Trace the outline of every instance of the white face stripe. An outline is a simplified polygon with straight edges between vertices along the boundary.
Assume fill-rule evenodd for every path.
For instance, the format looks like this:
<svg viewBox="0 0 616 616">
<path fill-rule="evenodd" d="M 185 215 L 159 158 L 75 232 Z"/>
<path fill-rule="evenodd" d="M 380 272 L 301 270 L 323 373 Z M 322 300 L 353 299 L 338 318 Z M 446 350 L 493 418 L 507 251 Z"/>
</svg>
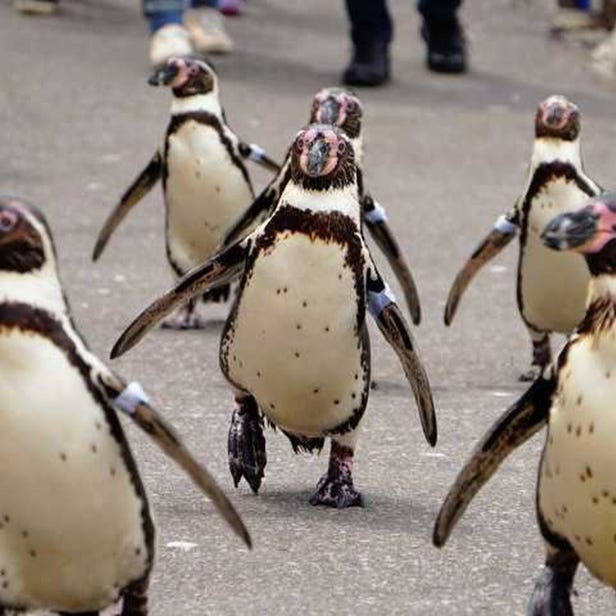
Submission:
<svg viewBox="0 0 616 616">
<path fill-rule="evenodd" d="M 217 86 L 214 86 L 213 90 L 206 94 L 197 94 L 192 96 L 182 97 L 173 97 L 171 105 L 171 115 L 175 115 L 193 112 L 206 111 L 222 119 L 222 108 L 219 99 Z"/>
<path fill-rule="evenodd" d="M 570 163 L 578 169 L 582 169 L 580 142 L 579 138 L 572 141 L 566 141 L 559 139 L 544 137 L 535 139 L 531 159 L 531 172 L 540 164 L 556 160 Z"/>
</svg>

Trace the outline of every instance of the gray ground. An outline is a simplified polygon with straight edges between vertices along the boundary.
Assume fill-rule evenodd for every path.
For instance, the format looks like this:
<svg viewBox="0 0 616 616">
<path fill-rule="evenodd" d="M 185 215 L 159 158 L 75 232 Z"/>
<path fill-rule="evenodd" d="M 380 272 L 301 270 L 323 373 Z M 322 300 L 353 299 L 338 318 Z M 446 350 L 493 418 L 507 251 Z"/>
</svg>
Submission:
<svg viewBox="0 0 616 616">
<path fill-rule="evenodd" d="M 521 190 L 531 143 L 534 106 L 546 95 L 560 91 L 582 106 L 587 171 L 604 186 L 612 182 L 616 129 L 613 90 L 592 80 L 580 48 L 548 39 L 547 1 L 472 0 L 463 12 L 471 38 L 472 72 L 463 78 L 433 76 L 424 70 L 418 18 L 409 0 L 391 2 L 398 28 L 393 53 L 394 82 L 388 88 L 360 93 L 366 105 L 367 184 L 389 211 L 392 224 L 408 254 L 420 290 L 424 319 L 416 333 L 436 396 L 440 441 L 434 451 L 424 443 L 411 395 L 395 356 L 372 327 L 374 375 L 382 386 L 372 394 L 356 463 L 356 482 L 367 500 L 364 510 L 333 511 L 313 508 L 306 502 L 327 462 L 326 455 L 295 457 L 283 436 L 268 432 L 268 468 L 261 494 L 255 498 L 244 484 L 234 491 L 226 465 L 226 432 L 232 400 L 216 360 L 223 308 L 214 309 L 214 323 L 203 333 L 156 332 L 115 366 L 122 374 L 140 380 L 225 487 L 250 528 L 256 548 L 248 553 L 188 482 L 132 426 L 129 430 L 158 520 L 158 558 L 152 591 L 152 614 L 521 614 L 544 555 L 534 516 L 534 488 L 540 437 L 515 454 L 472 506 L 444 550 L 433 549 L 430 538 L 435 513 L 454 476 L 480 434 L 524 389 L 515 379 L 528 363 L 529 345 L 514 304 L 514 247 L 482 273 L 465 297 L 452 329 L 443 327 L 442 312 L 449 285 L 470 249 Z M 89 261 L 94 238 L 111 205 L 156 148 L 166 122 L 169 94 L 146 86 L 146 29 L 135 0 L 65 0 L 63 16 L 47 20 L 19 18 L 6 0 L 0 7 L 1 84 L 0 89 L 0 192 L 25 196 L 44 208 L 55 231 L 64 280 L 78 323 L 95 350 L 104 357 L 127 322 L 171 280 L 163 254 L 161 192 L 154 191 L 117 233 L 99 265 Z M 239 51 L 217 62 L 228 119 L 239 133 L 279 156 L 307 117 L 310 96 L 322 86 L 335 84 L 349 52 L 342 3 L 323 0 L 250 0 L 245 16 L 228 24 Z M 581 571 L 576 580 L 578 614 L 605 614 L 615 609 L 613 593 Z M 255 171 L 256 184 L 262 186 L 267 176 Z"/>
</svg>

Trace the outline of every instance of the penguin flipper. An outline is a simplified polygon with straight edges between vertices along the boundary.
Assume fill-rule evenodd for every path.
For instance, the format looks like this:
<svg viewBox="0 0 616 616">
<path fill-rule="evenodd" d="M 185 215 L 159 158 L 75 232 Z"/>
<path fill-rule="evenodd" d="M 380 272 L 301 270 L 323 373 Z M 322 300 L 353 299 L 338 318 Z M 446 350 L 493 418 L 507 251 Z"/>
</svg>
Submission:
<svg viewBox="0 0 616 616">
<path fill-rule="evenodd" d="M 433 534 L 433 542 L 438 548 L 445 544 L 451 531 L 476 494 L 495 472 L 508 455 L 539 431 L 548 421 L 552 395 L 556 388 L 557 379 L 551 368 L 539 377 L 520 399 L 511 406 L 495 423 L 479 442 L 475 448 L 472 455 L 460 472 L 442 504 L 435 523 Z"/>
<path fill-rule="evenodd" d="M 288 165 L 286 161 L 283 167 L 270 183 L 257 197 L 253 202 L 241 215 L 226 233 L 224 238 L 220 246 L 224 248 L 231 245 L 244 237 L 244 235 L 253 229 L 268 216 L 272 213 L 278 202 L 281 194 L 288 181 Z"/>
<path fill-rule="evenodd" d="M 122 196 L 120 200 L 106 220 L 99 234 L 93 251 L 92 260 L 96 261 L 102 253 L 112 234 L 135 204 L 139 202 L 149 191 L 162 175 L 163 167 L 163 160 L 161 154 L 157 151 L 147 165 L 129 187 Z"/>
<path fill-rule="evenodd" d="M 178 281 L 174 288 L 168 291 L 153 302 L 137 316 L 117 340 L 110 354 L 112 359 L 121 355 L 134 346 L 159 322 L 177 307 L 194 297 L 204 293 L 213 287 L 217 287 L 233 280 L 242 269 L 249 251 L 249 241 L 245 240 L 235 244 L 211 258 L 202 265 L 197 267 L 190 271 Z"/>
<path fill-rule="evenodd" d="M 384 337 L 397 354 L 414 395 L 418 410 L 423 431 L 427 441 L 433 447 L 437 441 L 437 425 L 433 399 L 428 377 L 417 351 L 417 347 L 410 330 L 390 291 L 374 268 L 375 279 L 368 275 L 367 285 L 368 293 L 368 307 Z"/>
<path fill-rule="evenodd" d="M 196 460 L 189 450 L 185 446 L 173 427 L 150 403 L 139 384 L 133 383 L 128 386 L 118 377 L 108 370 L 100 376 L 106 386 L 114 395 L 107 400 L 115 407 L 128 416 L 173 460 L 184 470 L 199 489 L 210 498 L 221 515 L 248 547 L 252 547 L 250 535 L 241 518 L 227 497 L 208 470 Z"/>
<path fill-rule="evenodd" d="M 421 318 L 420 301 L 416 285 L 406 260 L 387 222 L 387 218 L 384 209 L 371 198 L 367 193 L 362 200 L 363 219 L 374 240 L 385 256 L 404 293 L 406 302 L 414 324 L 419 325 Z"/>
<path fill-rule="evenodd" d="M 264 149 L 256 144 L 250 144 L 241 140 L 238 144 L 239 153 L 244 159 L 248 159 L 262 166 L 273 173 L 278 173 L 281 169 L 281 165 L 275 162 L 272 158 L 268 157 Z"/>
<path fill-rule="evenodd" d="M 496 225 L 489 233 L 473 253 L 464 266 L 458 273 L 449 292 L 444 314 L 444 321 L 446 325 L 450 325 L 453 320 L 458 305 L 462 295 L 469 284 L 475 275 L 485 264 L 499 253 L 515 237 L 517 230 L 517 225 L 509 222 L 509 228 L 502 224 L 500 229 L 498 221 Z M 502 217 L 499 222 L 504 219 Z"/>
</svg>

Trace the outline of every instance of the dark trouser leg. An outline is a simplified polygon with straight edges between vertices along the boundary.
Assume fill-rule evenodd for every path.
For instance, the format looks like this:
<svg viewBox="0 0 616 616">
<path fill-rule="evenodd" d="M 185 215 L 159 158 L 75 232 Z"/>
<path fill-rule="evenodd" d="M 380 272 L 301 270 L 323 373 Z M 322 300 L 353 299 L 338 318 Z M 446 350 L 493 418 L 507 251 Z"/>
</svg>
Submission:
<svg viewBox="0 0 616 616">
<path fill-rule="evenodd" d="M 357 430 L 343 435 L 331 436 L 331 448 L 328 469 L 317 485 L 317 490 L 310 499 L 310 503 L 314 505 L 324 505 L 339 508 L 345 508 L 351 506 L 363 506 L 361 494 L 354 487 L 352 475 L 353 462 L 355 445 L 357 438 Z"/>
<path fill-rule="evenodd" d="M 243 475 L 255 494 L 258 492 L 264 473 L 264 469 L 267 463 L 265 443 L 263 432 L 263 421 L 255 398 L 245 392 L 235 392 L 235 407 L 232 414 L 228 437 L 228 458 L 230 471 L 236 488 Z"/>
<path fill-rule="evenodd" d="M 427 45 L 427 51 L 426 62 L 429 69 L 436 72 L 451 73 L 460 73 L 466 70 L 467 65 L 465 37 L 457 16 L 457 11 L 461 4 L 461 0 L 418 0 L 418 9 L 423 18 L 422 35 Z"/>
<path fill-rule="evenodd" d="M 387 7 L 386 0 L 346 0 L 346 6 L 351 28 L 351 37 L 354 51 L 351 63 L 343 75 L 343 80 L 346 84 L 371 86 L 380 85 L 389 78 L 389 63 L 388 50 L 393 34 L 393 24 Z"/>
<path fill-rule="evenodd" d="M 573 579 L 580 560 L 572 549 L 556 548 L 547 543 L 548 550 L 544 569 L 537 579 L 528 605 L 527 616 L 572 616 L 573 612 L 570 599 Z"/>
</svg>

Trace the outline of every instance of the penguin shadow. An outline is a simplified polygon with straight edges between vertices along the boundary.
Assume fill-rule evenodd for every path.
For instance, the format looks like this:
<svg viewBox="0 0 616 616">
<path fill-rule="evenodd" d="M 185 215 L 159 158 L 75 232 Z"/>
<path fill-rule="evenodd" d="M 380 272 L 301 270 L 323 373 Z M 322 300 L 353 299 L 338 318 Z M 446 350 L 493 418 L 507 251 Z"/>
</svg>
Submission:
<svg viewBox="0 0 616 616">
<path fill-rule="evenodd" d="M 257 497 L 261 505 L 258 516 L 260 520 L 287 518 L 294 521 L 305 520 L 306 526 L 315 527 L 331 528 L 332 524 L 340 528 L 371 531 L 378 530 L 385 533 L 403 533 L 428 540 L 426 529 L 431 529 L 436 515 L 436 511 L 420 501 L 419 496 L 415 499 L 362 490 L 363 507 L 351 507 L 342 509 L 320 506 L 313 506 L 308 502 L 314 490 L 277 489 L 264 489 Z"/>
</svg>

